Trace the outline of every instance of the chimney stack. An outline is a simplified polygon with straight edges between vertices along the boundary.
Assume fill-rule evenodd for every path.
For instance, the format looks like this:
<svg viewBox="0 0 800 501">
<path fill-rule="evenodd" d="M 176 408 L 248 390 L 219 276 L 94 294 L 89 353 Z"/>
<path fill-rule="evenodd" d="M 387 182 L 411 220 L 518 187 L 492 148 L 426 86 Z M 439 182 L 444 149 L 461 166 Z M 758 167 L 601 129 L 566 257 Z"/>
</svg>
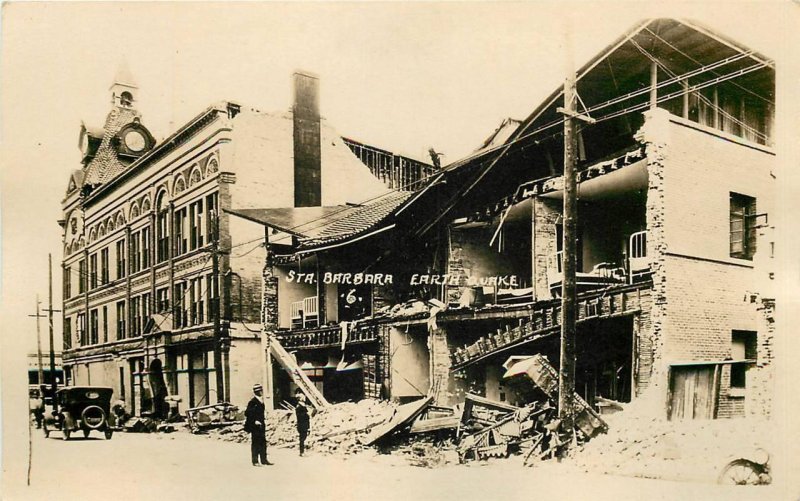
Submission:
<svg viewBox="0 0 800 501">
<path fill-rule="evenodd" d="M 311 73 L 296 71 L 293 76 L 294 97 L 293 112 L 294 172 L 294 207 L 312 207 L 321 205 L 321 151 L 319 97 L 319 78 Z"/>
</svg>

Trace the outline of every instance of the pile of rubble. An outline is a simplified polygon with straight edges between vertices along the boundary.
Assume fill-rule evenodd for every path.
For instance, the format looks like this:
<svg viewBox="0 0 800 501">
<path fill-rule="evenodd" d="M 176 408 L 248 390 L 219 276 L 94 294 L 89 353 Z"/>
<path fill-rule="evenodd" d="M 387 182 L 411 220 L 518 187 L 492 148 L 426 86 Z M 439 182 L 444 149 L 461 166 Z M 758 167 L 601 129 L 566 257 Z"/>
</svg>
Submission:
<svg viewBox="0 0 800 501">
<path fill-rule="evenodd" d="M 356 403 L 348 402 L 322 407 L 311 419 L 311 428 L 306 444 L 309 449 L 328 454 L 351 454 L 375 447 L 384 452 L 391 452 L 418 466 L 434 467 L 449 463 L 504 457 L 521 453 L 530 463 L 559 454 L 571 444 L 565 438 L 555 411 L 558 381 L 558 374 L 543 356 L 536 355 L 514 366 L 514 371 L 509 371 L 509 383 L 524 387 L 529 397 L 522 407 L 490 400 L 477 395 L 467 394 L 464 403 L 454 407 L 434 406 L 432 395 L 399 406 L 389 402 L 366 399 Z M 267 413 L 266 434 L 271 446 L 295 446 L 297 442 L 296 419 L 293 410 L 278 410 Z M 576 432 L 578 441 L 584 442 L 607 430 L 607 425 L 589 405 L 576 395 Z M 206 428 L 208 434 L 227 441 L 245 442 L 250 439 L 241 422 Z"/>
<path fill-rule="evenodd" d="M 731 419 L 668 421 L 649 417 L 632 409 L 608 417 L 610 432 L 573 451 L 567 462 L 585 471 L 670 480 L 690 480 L 714 482 L 726 464 L 733 459 L 741 457 L 752 457 L 759 449 L 772 450 L 772 445 L 764 442 L 765 431 L 771 428 L 769 422 L 747 419 Z"/>
<path fill-rule="evenodd" d="M 390 419 L 394 412 L 396 406 L 390 402 L 366 399 L 355 403 L 347 402 L 331 405 L 320 410 L 311 417 L 311 428 L 306 443 L 309 449 L 326 453 L 340 453 L 347 454 L 357 452 L 365 448 L 365 438 L 374 427 Z M 294 411 L 282 409 L 268 412 L 266 420 L 266 433 L 269 444 L 273 446 L 296 446 L 298 438 Z M 244 431 L 243 422 L 209 430 L 209 435 L 228 441 L 245 442 L 249 441 L 249 434 Z"/>
</svg>

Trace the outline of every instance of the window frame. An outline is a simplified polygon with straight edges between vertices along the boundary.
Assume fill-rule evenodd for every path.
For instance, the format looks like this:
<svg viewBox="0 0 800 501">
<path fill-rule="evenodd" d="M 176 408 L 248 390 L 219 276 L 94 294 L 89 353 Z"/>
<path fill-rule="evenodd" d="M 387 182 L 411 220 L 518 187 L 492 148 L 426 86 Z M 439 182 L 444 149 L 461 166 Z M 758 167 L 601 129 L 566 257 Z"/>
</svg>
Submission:
<svg viewBox="0 0 800 501">
<path fill-rule="evenodd" d="M 739 193 L 730 192 L 729 197 L 729 256 L 733 258 L 748 260 L 752 261 L 757 249 L 756 220 L 757 214 L 757 201 L 755 197 L 750 196 Z"/>
</svg>

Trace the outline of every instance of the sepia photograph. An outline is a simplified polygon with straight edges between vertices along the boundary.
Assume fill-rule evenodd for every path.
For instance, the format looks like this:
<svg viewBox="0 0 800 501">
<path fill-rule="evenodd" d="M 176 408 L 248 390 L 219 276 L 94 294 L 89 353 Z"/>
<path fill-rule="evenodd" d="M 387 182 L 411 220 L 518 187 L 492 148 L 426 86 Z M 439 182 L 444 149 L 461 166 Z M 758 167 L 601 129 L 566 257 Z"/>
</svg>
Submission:
<svg viewBox="0 0 800 501">
<path fill-rule="evenodd" d="M 794 219 L 800 187 L 800 36 L 800 3 L 777 0 L 682 2 L 569 1 L 487 2 L 3 2 L 0 12 L 0 182 L 2 498 L 10 500 L 94 499 L 465 500 L 800 500 L 800 408 L 794 387 L 800 374 L 800 240 Z"/>
</svg>

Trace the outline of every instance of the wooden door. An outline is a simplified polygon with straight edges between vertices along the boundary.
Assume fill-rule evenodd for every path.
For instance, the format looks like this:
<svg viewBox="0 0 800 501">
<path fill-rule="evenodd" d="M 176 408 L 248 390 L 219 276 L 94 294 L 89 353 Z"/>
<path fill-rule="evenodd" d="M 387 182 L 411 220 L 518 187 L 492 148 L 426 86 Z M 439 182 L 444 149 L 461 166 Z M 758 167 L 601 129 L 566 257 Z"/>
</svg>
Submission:
<svg viewBox="0 0 800 501">
<path fill-rule="evenodd" d="M 670 392 L 669 419 L 712 419 L 716 417 L 716 409 L 718 378 L 718 365 L 705 365 L 703 366 L 686 366 L 672 367 L 670 377 Z"/>
</svg>

